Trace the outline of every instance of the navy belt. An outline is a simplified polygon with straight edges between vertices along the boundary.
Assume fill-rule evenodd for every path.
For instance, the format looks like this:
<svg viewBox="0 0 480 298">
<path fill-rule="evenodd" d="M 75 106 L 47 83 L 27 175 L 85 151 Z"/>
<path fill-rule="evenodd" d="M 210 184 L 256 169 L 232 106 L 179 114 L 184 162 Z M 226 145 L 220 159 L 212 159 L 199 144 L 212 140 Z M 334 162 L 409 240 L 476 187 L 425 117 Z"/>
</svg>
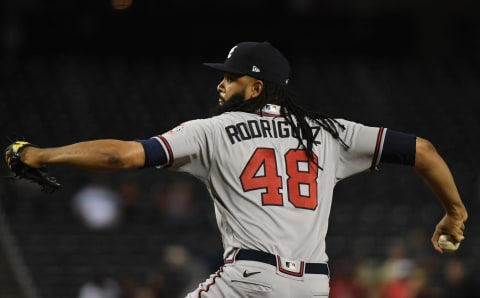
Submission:
<svg viewBox="0 0 480 298">
<path fill-rule="evenodd" d="M 235 260 L 240 260 L 255 261 L 264 263 L 269 264 L 276 267 L 278 266 L 277 261 L 277 256 L 272 254 L 260 251 L 252 250 L 248 250 L 240 249 L 235 256 Z M 311 274 L 320 274 L 329 275 L 329 266 L 325 263 L 305 263 L 304 273 Z"/>
</svg>

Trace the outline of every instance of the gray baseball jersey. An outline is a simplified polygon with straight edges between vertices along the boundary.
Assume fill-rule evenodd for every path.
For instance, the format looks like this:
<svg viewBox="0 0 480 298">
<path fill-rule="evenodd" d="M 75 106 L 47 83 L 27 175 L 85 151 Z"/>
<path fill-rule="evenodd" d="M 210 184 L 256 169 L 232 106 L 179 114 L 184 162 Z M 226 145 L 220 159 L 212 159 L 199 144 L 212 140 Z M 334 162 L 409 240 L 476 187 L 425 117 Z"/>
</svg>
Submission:
<svg viewBox="0 0 480 298">
<path fill-rule="evenodd" d="M 259 250 L 294 260 L 326 263 L 328 259 L 325 244 L 334 186 L 338 181 L 360 172 L 376 168 L 381 152 L 386 129 L 366 126 L 355 122 L 337 119 L 346 129 L 339 129 L 342 138 L 349 147 L 348 151 L 329 133 L 312 121 L 311 126 L 316 142 L 314 149 L 314 157 L 319 166 L 309 160 L 296 137 L 301 132 L 293 130 L 280 113 L 280 106 L 268 105 L 259 113 L 229 112 L 209 118 L 188 121 L 165 133 L 155 137 L 167 152 L 168 162 L 160 167 L 192 174 L 204 182 L 214 202 L 217 223 L 222 236 L 225 259 L 237 248 Z"/>
</svg>

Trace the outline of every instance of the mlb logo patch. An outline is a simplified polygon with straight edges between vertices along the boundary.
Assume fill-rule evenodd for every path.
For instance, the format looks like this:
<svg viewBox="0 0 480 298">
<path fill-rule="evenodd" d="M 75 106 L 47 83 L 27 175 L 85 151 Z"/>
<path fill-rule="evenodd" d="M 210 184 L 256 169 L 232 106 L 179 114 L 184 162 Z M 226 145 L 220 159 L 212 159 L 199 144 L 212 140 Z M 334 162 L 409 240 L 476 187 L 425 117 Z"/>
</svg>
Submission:
<svg viewBox="0 0 480 298">
<path fill-rule="evenodd" d="M 297 266 L 295 262 L 287 261 L 285 263 L 286 266 L 284 267 L 289 270 L 294 271 L 296 270 Z"/>
<path fill-rule="evenodd" d="M 282 258 L 279 256 L 277 256 L 277 260 L 278 268 L 280 272 L 294 276 L 300 277 L 303 276 L 304 264 L 304 262 L 302 261 L 291 260 Z"/>
</svg>

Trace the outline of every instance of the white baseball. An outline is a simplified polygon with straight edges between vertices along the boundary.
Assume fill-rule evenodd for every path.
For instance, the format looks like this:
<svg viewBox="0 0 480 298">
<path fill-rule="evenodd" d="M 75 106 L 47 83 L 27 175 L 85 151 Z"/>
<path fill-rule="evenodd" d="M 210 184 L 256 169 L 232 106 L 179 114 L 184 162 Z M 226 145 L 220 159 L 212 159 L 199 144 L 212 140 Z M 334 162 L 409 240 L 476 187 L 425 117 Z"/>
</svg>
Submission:
<svg viewBox="0 0 480 298">
<path fill-rule="evenodd" d="M 459 248 L 460 244 L 459 242 L 457 243 L 455 243 L 451 241 L 449 236 L 445 234 L 441 234 L 438 241 L 439 246 L 445 251 L 449 252 L 451 251 L 455 251 Z"/>
</svg>

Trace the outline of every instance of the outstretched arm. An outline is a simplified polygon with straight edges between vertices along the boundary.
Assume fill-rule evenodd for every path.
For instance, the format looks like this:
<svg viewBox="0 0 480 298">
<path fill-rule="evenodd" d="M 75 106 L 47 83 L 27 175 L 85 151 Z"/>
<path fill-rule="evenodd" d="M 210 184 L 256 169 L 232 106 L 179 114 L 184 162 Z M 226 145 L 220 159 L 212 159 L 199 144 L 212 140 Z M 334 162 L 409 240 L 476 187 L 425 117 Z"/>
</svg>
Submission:
<svg viewBox="0 0 480 298">
<path fill-rule="evenodd" d="M 32 167 L 38 168 L 44 165 L 52 165 L 56 164 L 76 167 L 98 171 L 112 171 L 133 168 L 140 168 L 144 166 L 145 162 L 145 153 L 141 143 L 134 141 L 126 141 L 110 139 L 97 140 L 81 142 L 59 147 L 41 148 L 31 146 L 24 149 L 21 154 L 21 158 L 24 163 Z M 6 157 L 8 164 L 9 158 L 8 153 Z"/>
<path fill-rule="evenodd" d="M 445 211 L 445 215 L 437 225 L 431 240 L 434 247 L 437 251 L 444 253 L 438 244 L 438 240 L 441 234 L 447 234 L 451 236 L 455 242 L 463 242 L 465 225 L 464 224 L 468 217 L 466 209 L 462 201 L 453 177 L 449 168 L 444 160 L 437 151 L 430 141 L 417 137 L 416 142 L 415 169 L 418 174 L 425 182 L 439 199 Z"/>
</svg>

